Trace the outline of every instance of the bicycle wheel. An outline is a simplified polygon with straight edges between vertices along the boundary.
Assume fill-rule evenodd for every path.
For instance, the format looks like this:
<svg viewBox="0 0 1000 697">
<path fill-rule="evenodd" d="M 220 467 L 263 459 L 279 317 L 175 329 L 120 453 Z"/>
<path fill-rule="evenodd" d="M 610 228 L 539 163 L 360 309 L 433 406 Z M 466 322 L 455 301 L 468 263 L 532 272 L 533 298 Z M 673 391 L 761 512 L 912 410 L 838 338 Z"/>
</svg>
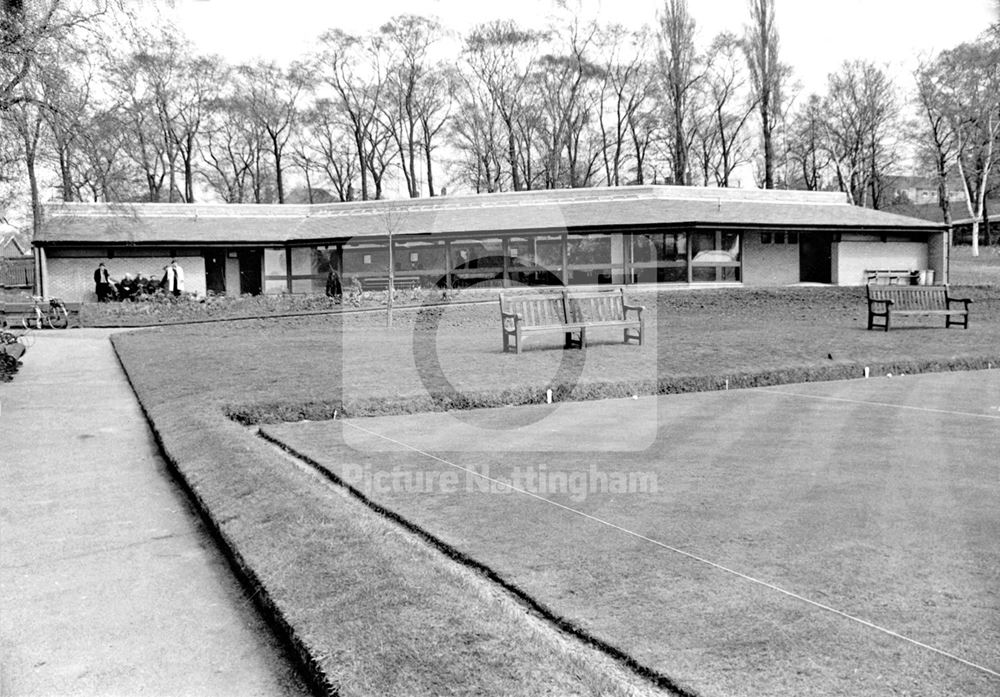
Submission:
<svg viewBox="0 0 1000 697">
<path fill-rule="evenodd" d="M 63 329 L 67 328 L 69 323 L 68 318 L 68 313 L 64 307 L 60 306 L 51 306 L 46 316 L 46 322 L 49 327 L 55 329 Z"/>
</svg>

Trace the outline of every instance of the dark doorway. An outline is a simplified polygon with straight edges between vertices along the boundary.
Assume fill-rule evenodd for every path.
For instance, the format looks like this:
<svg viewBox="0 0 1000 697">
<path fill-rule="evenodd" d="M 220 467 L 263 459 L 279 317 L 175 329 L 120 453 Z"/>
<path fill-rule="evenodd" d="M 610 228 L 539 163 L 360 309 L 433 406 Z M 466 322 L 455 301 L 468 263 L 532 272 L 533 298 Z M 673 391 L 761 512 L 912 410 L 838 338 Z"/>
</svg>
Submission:
<svg viewBox="0 0 1000 697">
<path fill-rule="evenodd" d="M 832 279 L 831 273 L 832 259 L 831 251 L 832 247 L 832 236 L 829 232 L 803 232 L 799 234 L 799 250 L 800 282 L 830 283 Z"/>
<path fill-rule="evenodd" d="M 240 279 L 240 294 L 260 295 L 262 291 L 262 259 L 263 255 L 261 250 L 238 250 L 238 256 Z"/>
<path fill-rule="evenodd" d="M 225 284 L 225 276 L 226 256 L 224 250 L 207 250 L 203 252 L 205 263 L 206 285 L 207 292 L 219 294 L 224 294 L 226 289 Z"/>
</svg>

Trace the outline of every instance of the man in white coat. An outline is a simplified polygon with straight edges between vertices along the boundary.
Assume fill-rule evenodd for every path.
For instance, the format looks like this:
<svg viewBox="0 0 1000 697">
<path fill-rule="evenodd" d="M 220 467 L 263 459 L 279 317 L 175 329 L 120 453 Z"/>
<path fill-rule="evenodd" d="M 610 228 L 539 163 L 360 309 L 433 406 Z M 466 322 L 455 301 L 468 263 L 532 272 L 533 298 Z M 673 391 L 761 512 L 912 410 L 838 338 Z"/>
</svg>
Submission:
<svg viewBox="0 0 1000 697">
<path fill-rule="evenodd" d="M 165 267 L 164 284 L 164 289 L 175 296 L 179 296 L 184 290 L 184 276 L 182 268 L 177 264 L 176 260 L 172 260 L 170 264 Z"/>
</svg>

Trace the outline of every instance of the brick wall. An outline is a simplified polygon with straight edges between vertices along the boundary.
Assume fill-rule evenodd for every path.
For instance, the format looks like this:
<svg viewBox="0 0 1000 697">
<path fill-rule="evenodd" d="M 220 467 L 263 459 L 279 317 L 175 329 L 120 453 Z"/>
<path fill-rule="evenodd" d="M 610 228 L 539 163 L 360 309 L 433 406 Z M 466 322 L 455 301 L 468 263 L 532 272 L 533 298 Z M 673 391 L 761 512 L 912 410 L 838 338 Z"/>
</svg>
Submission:
<svg viewBox="0 0 1000 697">
<path fill-rule="evenodd" d="M 834 283 L 841 286 L 864 285 L 867 281 L 866 271 L 879 269 L 894 270 L 919 270 L 928 269 L 928 244 L 923 242 L 846 241 L 833 244 Z"/>
<path fill-rule="evenodd" d="M 798 283 L 800 279 L 799 262 L 799 247 L 797 243 L 771 244 L 762 244 L 760 232 L 746 232 L 743 236 L 743 283 L 747 286 L 779 286 Z"/>
<path fill-rule="evenodd" d="M 57 297 L 69 302 L 96 302 L 93 274 L 99 263 L 103 262 L 114 280 L 121 280 L 125 273 L 162 278 L 164 266 L 170 264 L 171 256 L 109 258 L 93 257 L 80 258 L 51 256 L 47 257 L 47 270 L 45 294 L 49 297 Z M 177 257 L 178 263 L 185 272 L 185 291 L 204 295 L 206 291 L 204 258 L 199 257 Z"/>
</svg>

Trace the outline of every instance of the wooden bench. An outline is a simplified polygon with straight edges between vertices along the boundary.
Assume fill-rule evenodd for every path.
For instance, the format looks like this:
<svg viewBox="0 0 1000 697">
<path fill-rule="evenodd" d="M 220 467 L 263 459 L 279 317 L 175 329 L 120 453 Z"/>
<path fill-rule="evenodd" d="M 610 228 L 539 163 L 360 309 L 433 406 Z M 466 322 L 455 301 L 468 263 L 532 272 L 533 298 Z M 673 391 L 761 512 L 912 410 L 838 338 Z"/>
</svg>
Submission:
<svg viewBox="0 0 1000 697">
<path fill-rule="evenodd" d="M 386 275 L 385 277 L 369 277 L 360 279 L 361 286 L 364 291 L 384 291 L 388 290 L 389 284 L 389 279 Z M 396 291 L 403 290 L 411 290 L 420 286 L 420 276 L 395 276 L 393 280 L 393 286 Z"/>
<path fill-rule="evenodd" d="M 520 354 L 526 334 L 538 332 L 563 332 L 565 336 L 565 348 L 584 348 L 587 342 L 586 331 L 592 327 L 620 327 L 623 331 L 624 344 L 635 339 L 640 346 L 643 342 L 643 307 L 625 304 L 623 289 L 612 291 L 582 292 L 563 291 L 558 293 L 532 294 L 500 293 L 500 306 L 504 353 L 513 349 Z M 628 318 L 628 312 L 635 312 L 635 318 Z"/>
<path fill-rule="evenodd" d="M 969 305 L 973 300 L 948 297 L 948 286 L 899 286 L 867 284 L 868 313 L 868 329 L 881 328 L 888 332 L 891 317 L 902 315 L 915 315 L 944 316 L 946 320 L 946 328 L 956 324 L 968 329 Z M 883 322 L 876 324 L 876 318 L 881 318 Z"/>
<path fill-rule="evenodd" d="M 873 270 L 865 270 L 867 284 L 884 285 L 914 285 L 919 277 L 919 272 L 908 270 L 877 269 Z"/>
</svg>

